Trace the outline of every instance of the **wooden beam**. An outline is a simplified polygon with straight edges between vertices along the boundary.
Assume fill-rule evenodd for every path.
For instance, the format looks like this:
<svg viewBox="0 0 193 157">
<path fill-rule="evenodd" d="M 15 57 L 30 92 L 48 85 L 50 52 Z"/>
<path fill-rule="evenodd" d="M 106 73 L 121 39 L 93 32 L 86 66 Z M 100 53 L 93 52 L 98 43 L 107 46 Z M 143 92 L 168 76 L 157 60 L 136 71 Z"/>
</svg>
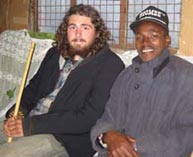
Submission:
<svg viewBox="0 0 193 157">
<path fill-rule="evenodd" d="M 39 15 L 38 10 L 38 0 L 33 0 L 33 5 L 32 12 L 34 21 L 33 19 L 34 22 L 33 25 L 33 31 L 39 32 L 38 31 L 38 13 Z"/>
<path fill-rule="evenodd" d="M 120 21 L 119 36 L 119 41 L 120 47 L 124 48 L 126 46 L 127 42 L 127 37 L 126 39 L 127 35 L 127 27 L 128 11 L 128 0 L 121 0 L 120 3 Z"/>
<path fill-rule="evenodd" d="M 192 56 L 193 54 L 193 43 L 192 45 L 193 37 L 193 25 L 192 27 L 193 21 L 193 12 L 192 14 L 193 6 L 193 1 L 191 0 L 183 0 L 182 3 L 182 7 L 181 24 L 181 28 L 179 44 L 179 54 L 181 55 Z"/>
<path fill-rule="evenodd" d="M 77 0 L 71 0 L 71 7 L 75 6 L 77 2 L 75 1 Z"/>
</svg>

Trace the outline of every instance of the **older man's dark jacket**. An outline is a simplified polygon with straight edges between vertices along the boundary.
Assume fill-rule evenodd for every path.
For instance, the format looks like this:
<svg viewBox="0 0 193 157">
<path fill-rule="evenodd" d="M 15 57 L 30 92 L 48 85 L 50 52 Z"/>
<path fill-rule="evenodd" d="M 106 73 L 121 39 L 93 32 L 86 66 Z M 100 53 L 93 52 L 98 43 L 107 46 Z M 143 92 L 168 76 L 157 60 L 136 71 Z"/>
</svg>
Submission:
<svg viewBox="0 0 193 157">
<path fill-rule="evenodd" d="M 25 118 L 23 122 L 24 133 L 25 135 L 44 134 L 53 134 L 59 142 L 60 142 L 64 145 L 71 157 L 90 157 L 95 153 L 91 146 L 89 135 L 91 127 L 95 124 L 96 120 L 102 115 L 106 101 L 109 97 L 110 90 L 116 77 L 124 67 L 124 64 L 118 56 L 110 50 L 107 44 L 95 57 L 91 57 L 86 59 L 73 70 L 68 77 L 63 87 L 56 97 L 50 108 L 49 113 Z M 27 115 L 37 104 L 38 100 L 46 96 L 51 92 L 52 92 L 59 77 L 59 59 L 60 55 L 55 46 L 49 50 L 38 71 L 24 91 L 21 103 L 21 110 Z"/>
</svg>

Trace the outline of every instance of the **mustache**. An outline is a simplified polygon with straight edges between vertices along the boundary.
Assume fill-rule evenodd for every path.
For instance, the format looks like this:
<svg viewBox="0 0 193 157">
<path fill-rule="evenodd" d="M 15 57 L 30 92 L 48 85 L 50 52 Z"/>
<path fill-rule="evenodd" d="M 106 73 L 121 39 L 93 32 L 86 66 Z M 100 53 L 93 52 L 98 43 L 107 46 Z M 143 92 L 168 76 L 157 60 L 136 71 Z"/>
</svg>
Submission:
<svg viewBox="0 0 193 157">
<path fill-rule="evenodd" d="M 74 42 L 78 42 L 76 41 L 85 42 L 85 40 L 81 38 L 75 38 L 70 41 Z"/>
</svg>

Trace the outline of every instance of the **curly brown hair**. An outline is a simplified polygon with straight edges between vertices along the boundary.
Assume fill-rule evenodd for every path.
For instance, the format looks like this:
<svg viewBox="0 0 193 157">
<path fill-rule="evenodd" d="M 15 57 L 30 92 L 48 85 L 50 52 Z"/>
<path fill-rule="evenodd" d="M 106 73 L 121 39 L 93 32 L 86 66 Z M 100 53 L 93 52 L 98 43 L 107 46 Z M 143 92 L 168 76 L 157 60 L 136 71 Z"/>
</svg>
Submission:
<svg viewBox="0 0 193 157">
<path fill-rule="evenodd" d="M 96 34 L 98 34 L 98 35 L 95 39 L 94 43 L 88 55 L 87 56 L 93 55 L 97 54 L 102 47 L 106 44 L 109 39 L 110 41 L 110 32 L 105 25 L 104 21 L 101 17 L 99 13 L 96 9 L 89 5 L 80 4 L 73 7 L 71 7 L 64 17 L 61 24 L 59 26 L 56 33 L 55 37 L 55 41 L 53 44 L 53 45 L 58 47 L 57 48 L 64 58 L 71 58 L 71 55 L 69 51 L 69 43 L 67 37 L 67 30 L 69 18 L 72 15 L 79 14 L 77 15 L 85 16 L 91 18 L 92 23 L 94 26 L 96 30 Z"/>
</svg>

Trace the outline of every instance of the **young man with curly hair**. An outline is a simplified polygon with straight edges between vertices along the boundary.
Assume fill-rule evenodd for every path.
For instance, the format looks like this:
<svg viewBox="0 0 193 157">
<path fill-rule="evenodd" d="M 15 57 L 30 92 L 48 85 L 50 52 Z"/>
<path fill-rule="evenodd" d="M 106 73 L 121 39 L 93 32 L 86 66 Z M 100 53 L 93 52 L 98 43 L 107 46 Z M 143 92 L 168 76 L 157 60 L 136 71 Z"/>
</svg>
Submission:
<svg viewBox="0 0 193 157">
<path fill-rule="evenodd" d="M 62 22 L 58 28 L 55 41 L 42 62 L 38 71 L 25 89 L 22 97 L 20 109 L 21 116 L 14 117 L 12 116 L 13 107 L 7 112 L 7 119 L 4 124 L 4 132 L 9 137 L 21 137 L 16 139 L 10 144 L 5 144 L 0 147 L 0 153 L 2 157 L 15 156 L 25 156 L 52 157 L 59 154 L 64 157 L 90 157 L 94 154 L 89 137 L 90 130 L 97 120 L 103 113 L 105 104 L 109 96 L 111 87 L 115 79 L 124 67 L 124 64 L 118 56 L 110 50 L 107 42 L 110 38 L 110 34 L 105 25 L 103 20 L 97 10 L 88 5 L 80 4 L 69 9 L 64 17 Z"/>
</svg>

